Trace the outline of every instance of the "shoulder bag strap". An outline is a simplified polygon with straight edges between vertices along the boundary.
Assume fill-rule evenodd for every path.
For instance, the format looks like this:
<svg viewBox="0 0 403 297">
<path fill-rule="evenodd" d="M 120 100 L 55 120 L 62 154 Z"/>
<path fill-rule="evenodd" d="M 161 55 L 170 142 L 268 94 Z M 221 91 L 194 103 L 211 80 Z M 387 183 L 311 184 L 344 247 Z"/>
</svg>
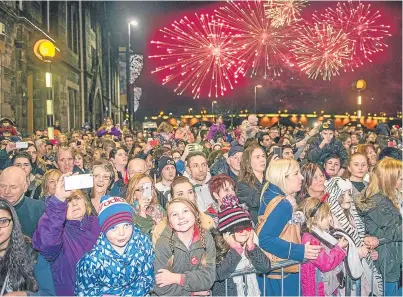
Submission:
<svg viewBox="0 0 403 297">
<path fill-rule="evenodd" d="M 256 233 L 258 236 L 264 223 L 267 219 L 268 217 L 274 209 L 284 198 L 284 197 L 280 195 L 273 199 L 272 199 L 266 207 L 265 211 L 263 215 L 258 217 L 258 223 L 256 229 Z"/>
</svg>

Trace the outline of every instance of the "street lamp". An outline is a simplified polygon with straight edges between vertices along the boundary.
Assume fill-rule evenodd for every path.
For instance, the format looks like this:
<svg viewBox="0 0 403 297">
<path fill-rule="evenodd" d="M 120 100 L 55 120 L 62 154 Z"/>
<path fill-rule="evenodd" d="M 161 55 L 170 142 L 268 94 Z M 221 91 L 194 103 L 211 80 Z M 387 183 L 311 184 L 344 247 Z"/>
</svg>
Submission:
<svg viewBox="0 0 403 297">
<path fill-rule="evenodd" d="M 217 104 L 217 101 L 212 101 L 212 113 L 214 116 L 214 104 Z"/>
<path fill-rule="evenodd" d="M 133 20 L 128 23 L 128 36 L 126 50 L 126 72 L 127 92 L 127 100 L 129 112 L 129 128 L 132 129 L 132 127 L 133 103 L 131 98 L 131 94 L 130 73 L 130 57 L 131 37 L 131 25 L 136 27 L 140 24 L 135 20 Z"/>
<path fill-rule="evenodd" d="M 262 85 L 256 85 L 254 88 L 255 93 L 254 94 L 254 112 L 256 115 L 257 109 L 256 99 L 257 95 L 257 88 L 262 88 Z"/>
<path fill-rule="evenodd" d="M 56 48 L 54 44 L 50 41 L 46 39 L 43 39 L 36 42 L 34 46 L 34 53 L 38 58 L 46 63 L 45 83 L 46 89 L 46 107 L 47 119 L 48 135 L 49 139 L 54 139 L 54 128 L 53 126 L 54 114 L 52 90 L 52 84 L 51 61 L 55 56 L 56 52 Z"/>
</svg>

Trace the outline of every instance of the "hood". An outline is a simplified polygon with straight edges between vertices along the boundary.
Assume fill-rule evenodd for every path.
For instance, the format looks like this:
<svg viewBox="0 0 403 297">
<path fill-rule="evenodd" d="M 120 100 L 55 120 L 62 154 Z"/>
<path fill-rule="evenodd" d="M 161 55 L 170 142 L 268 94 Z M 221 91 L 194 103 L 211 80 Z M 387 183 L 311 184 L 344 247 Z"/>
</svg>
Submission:
<svg viewBox="0 0 403 297">
<path fill-rule="evenodd" d="M 193 180 L 191 176 L 186 172 L 188 171 L 185 171 L 183 175 L 184 176 L 188 178 L 189 180 L 193 185 L 198 184 L 197 182 Z M 209 182 L 211 178 L 211 175 L 209 171 L 208 170 L 206 178 L 203 184 L 205 184 Z"/>
<path fill-rule="evenodd" d="M 264 200 L 266 204 L 279 195 L 286 196 L 284 192 L 277 186 L 271 183 L 267 183 L 269 184 L 266 184 L 264 190 L 262 191 L 264 194 Z"/>
</svg>

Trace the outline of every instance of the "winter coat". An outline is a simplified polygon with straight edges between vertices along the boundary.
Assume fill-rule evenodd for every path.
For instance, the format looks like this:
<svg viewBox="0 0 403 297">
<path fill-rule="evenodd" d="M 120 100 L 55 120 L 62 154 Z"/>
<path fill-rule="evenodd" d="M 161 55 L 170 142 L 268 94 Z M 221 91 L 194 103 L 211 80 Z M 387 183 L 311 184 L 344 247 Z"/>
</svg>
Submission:
<svg viewBox="0 0 403 297">
<path fill-rule="evenodd" d="M 54 196 L 51 196 L 47 199 L 45 212 L 39 221 L 38 227 L 33 236 L 33 247 L 37 250 L 51 263 L 57 296 L 72 296 L 74 293 L 74 289 L 76 277 L 76 264 L 84 254 L 92 249 L 99 235 L 100 231 L 97 216 L 85 216 L 82 221 L 74 220 L 66 220 L 67 208 L 67 201 L 63 202 L 58 199 Z"/>
<path fill-rule="evenodd" d="M 231 274 L 235 272 L 237 266 L 241 259 L 241 255 L 234 249 L 230 249 L 227 253 L 225 257 L 216 267 L 216 281 L 212 289 L 212 296 L 237 296 L 237 288 L 232 278 L 229 278 Z M 251 251 L 247 251 L 247 256 L 251 263 L 252 267 L 254 267 L 256 271 L 265 274 L 269 272 L 271 267 L 270 261 L 256 243 L 254 247 Z M 227 293 L 225 288 L 227 284 Z M 225 280 L 228 279 L 226 284 Z"/>
<path fill-rule="evenodd" d="M 131 238 L 127 244 L 122 255 L 116 252 L 106 237 L 104 233 L 101 233 L 93 249 L 85 254 L 83 258 L 78 262 L 76 272 L 77 275 L 75 289 L 75 295 L 82 296 L 96 296 L 109 295 L 132 296 L 144 296 L 150 291 L 154 284 L 154 273 L 153 264 L 155 257 L 151 241 L 148 236 L 144 235 L 137 227 L 133 227 L 133 232 Z"/>
<path fill-rule="evenodd" d="M 39 200 L 35 200 L 24 196 L 14 207 L 15 209 L 21 225 L 23 234 L 29 236 L 31 239 L 38 225 L 39 220 L 44 212 L 45 206 L 44 202 Z"/>
<path fill-rule="evenodd" d="M 293 210 L 292 206 L 288 200 L 283 199 L 272 211 L 263 225 L 259 234 L 259 244 L 261 248 L 274 255 L 283 259 L 289 259 L 297 261 L 303 261 L 304 257 L 304 245 L 300 244 L 291 243 L 281 239 L 279 237 L 287 223 L 292 218 Z M 286 196 L 281 189 L 273 184 L 269 184 L 269 185 L 263 194 L 262 201 L 259 211 L 259 216 L 264 215 L 266 208 L 270 201 L 279 195 Z"/>
<path fill-rule="evenodd" d="M 121 133 L 116 127 L 112 127 L 110 132 L 109 132 L 105 129 L 99 129 L 97 132 L 97 136 L 100 137 L 105 136 L 103 135 L 109 134 L 113 136 L 120 137 Z"/>
<path fill-rule="evenodd" d="M 384 135 L 389 136 L 390 132 L 390 130 L 389 126 L 385 123 L 379 123 L 376 127 L 376 134 L 379 135 Z"/>
<path fill-rule="evenodd" d="M 247 206 L 251 216 L 255 225 L 257 222 L 258 212 L 260 205 L 260 198 L 261 194 L 265 181 L 261 182 L 255 177 L 254 187 L 251 187 L 250 184 L 244 181 L 238 182 L 237 187 L 237 196 L 241 204 L 245 204 Z"/>
<path fill-rule="evenodd" d="M 321 250 L 316 260 L 311 260 L 301 265 L 301 284 L 302 296 L 325 296 L 325 291 L 324 287 L 325 285 L 323 281 L 317 282 L 317 268 L 319 271 L 319 273 L 325 273 L 334 270 L 337 266 L 341 264 L 347 254 L 343 249 L 336 245 L 327 254 L 324 248 Z M 313 245 L 323 245 L 317 238 L 312 235 L 308 233 L 304 233 L 301 242 L 303 244 L 309 242 Z"/>
<path fill-rule="evenodd" d="M 227 162 L 227 160 L 225 157 L 221 156 L 222 157 L 217 158 L 211 167 L 210 170 L 211 175 L 213 176 L 221 174 L 225 174 L 231 177 L 235 182 L 236 184 L 238 181 L 238 176 L 234 174 L 229 165 Z"/>
<path fill-rule="evenodd" d="M 387 197 L 379 193 L 369 198 L 375 204 L 369 209 L 361 210 L 361 215 L 365 223 L 367 234 L 377 237 L 380 243 L 376 249 L 378 252 L 378 260 L 374 262 L 376 267 L 381 274 L 385 276 L 384 282 L 398 282 L 401 273 L 402 253 L 402 217 L 399 211 Z"/>
<path fill-rule="evenodd" d="M 213 124 L 210 128 L 207 136 L 207 140 L 213 140 L 216 134 L 218 133 L 222 133 L 223 134 L 223 138 L 226 134 L 226 129 L 224 124 Z"/>
<path fill-rule="evenodd" d="M 319 146 L 323 139 L 320 135 L 319 137 L 315 139 L 310 143 L 307 157 L 309 162 L 318 164 L 323 165 L 325 158 L 330 155 L 333 154 L 340 156 L 341 168 L 346 168 L 348 164 L 348 154 L 343 144 L 338 140 L 334 136 L 330 143 L 326 144 L 322 149 Z"/>
<path fill-rule="evenodd" d="M 210 290 L 214 283 L 216 271 L 216 250 L 214 241 L 211 234 L 202 230 L 199 232 L 204 232 L 205 242 L 205 250 L 202 246 L 198 229 L 196 227 L 192 242 L 189 248 L 184 245 L 175 234 L 170 227 L 166 227 L 161 236 L 156 242 L 155 251 L 156 257 L 154 265 L 155 271 L 168 268 L 167 264 L 172 255 L 172 250 L 170 246 L 171 237 L 173 236 L 174 256 L 173 266 L 171 272 L 183 275 L 181 285 L 174 284 L 163 287 L 154 286 L 154 293 L 159 296 L 189 296 L 194 292 Z M 204 268 L 202 264 L 203 254 L 206 254 L 206 264 Z"/>
</svg>

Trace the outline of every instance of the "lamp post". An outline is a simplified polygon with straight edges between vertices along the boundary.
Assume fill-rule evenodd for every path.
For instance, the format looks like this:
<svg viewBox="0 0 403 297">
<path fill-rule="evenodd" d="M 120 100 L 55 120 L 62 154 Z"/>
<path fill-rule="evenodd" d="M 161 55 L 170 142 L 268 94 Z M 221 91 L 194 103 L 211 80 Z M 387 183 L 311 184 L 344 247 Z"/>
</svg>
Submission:
<svg viewBox="0 0 403 297">
<path fill-rule="evenodd" d="M 132 90 L 131 91 L 130 76 L 130 57 L 131 37 L 131 26 L 138 26 L 138 22 L 135 20 L 133 20 L 128 23 L 128 36 L 126 50 L 126 69 L 127 95 L 128 111 L 129 129 L 133 128 L 132 124 L 133 116 L 133 104 L 131 96 Z"/>
<path fill-rule="evenodd" d="M 214 104 L 217 104 L 217 101 L 212 101 L 212 113 L 214 116 Z"/>
<path fill-rule="evenodd" d="M 366 81 L 361 79 L 359 80 L 354 82 L 352 86 L 353 86 L 354 90 L 355 88 L 358 92 L 357 101 L 357 124 L 358 122 L 359 124 L 362 113 L 362 100 L 361 91 L 363 91 L 366 87 Z"/>
<path fill-rule="evenodd" d="M 46 39 L 43 39 L 36 42 L 34 46 L 34 52 L 37 57 L 41 60 L 46 63 L 45 83 L 46 89 L 46 103 L 47 123 L 48 135 L 49 139 L 54 139 L 54 129 L 53 125 L 54 115 L 53 101 L 52 86 L 52 81 L 51 64 L 52 60 L 55 56 L 56 52 L 56 48 L 54 44 L 50 41 Z"/>
<path fill-rule="evenodd" d="M 256 85 L 254 88 L 254 112 L 256 115 L 257 107 L 257 102 L 256 100 L 257 96 L 257 88 L 262 88 L 262 85 Z"/>
</svg>

